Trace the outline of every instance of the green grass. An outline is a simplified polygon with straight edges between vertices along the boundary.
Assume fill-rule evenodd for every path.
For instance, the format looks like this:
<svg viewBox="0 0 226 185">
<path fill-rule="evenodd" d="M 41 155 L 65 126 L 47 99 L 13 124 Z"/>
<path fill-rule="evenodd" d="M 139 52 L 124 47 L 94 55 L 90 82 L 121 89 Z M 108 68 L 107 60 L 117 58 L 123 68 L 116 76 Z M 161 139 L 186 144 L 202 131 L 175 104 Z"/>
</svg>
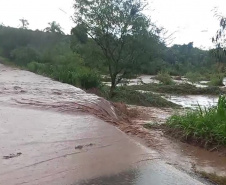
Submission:
<svg viewBox="0 0 226 185">
<path fill-rule="evenodd" d="M 170 85 L 174 84 L 174 83 L 171 77 L 168 73 L 164 72 L 159 72 L 155 78 L 160 81 L 160 83 L 164 84 L 165 85 Z"/>
<path fill-rule="evenodd" d="M 117 87 L 114 93 L 113 99 L 108 97 L 109 87 L 105 86 L 103 86 L 100 93 L 98 94 L 105 98 L 111 101 L 116 102 L 122 102 L 128 104 L 142 106 L 150 107 L 148 106 L 161 107 L 173 107 L 177 108 L 180 106 L 178 105 L 166 100 L 158 95 L 156 95 L 152 93 L 143 93 L 133 90 L 129 90 L 128 87 Z"/>
<path fill-rule="evenodd" d="M 224 74 L 216 74 L 211 76 L 209 84 L 213 86 L 224 86 L 223 82 L 224 76 Z"/>
<path fill-rule="evenodd" d="M 208 173 L 201 171 L 197 171 L 197 173 L 199 173 L 202 177 L 207 179 L 212 182 L 217 183 L 219 185 L 226 185 L 226 177 L 224 176 L 220 176 L 216 174 L 212 173 Z"/>
<path fill-rule="evenodd" d="M 222 93 L 222 90 L 218 87 L 213 86 L 204 88 L 200 88 L 190 84 L 184 83 L 186 84 L 163 85 L 165 84 L 152 84 L 136 85 L 128 87 L 128 88 L 132 90 L 136 90 L 151 91 L 160 93 L 177 94 L 183 95 L 184 94 L 198 95 L 203 94 L 218 95 Z"/>
<path fill-rule="evenodd" d="M 209 108 L 201 109 L 200 106 L 198 110 L 190 111 L 183 115 L 174 115 L 168 119 L 166 124 L 169 128 L 169 132 L 173 134 L 173 136 L 178 137 L 187 141 L 191 141 L 206 147 L 214 145 L 219 146 L 226 146 L 226 96 L 220 96 L 217 106 Z"/>
<path fill-rule="evenodd" d="M 190 82 L 194 83 L 204 80 L 206 80 L 206 78 L 199 73 L 195 72 L 188 72 L 188 74 L 187 72 L 185 76 Z"/>
</svg>

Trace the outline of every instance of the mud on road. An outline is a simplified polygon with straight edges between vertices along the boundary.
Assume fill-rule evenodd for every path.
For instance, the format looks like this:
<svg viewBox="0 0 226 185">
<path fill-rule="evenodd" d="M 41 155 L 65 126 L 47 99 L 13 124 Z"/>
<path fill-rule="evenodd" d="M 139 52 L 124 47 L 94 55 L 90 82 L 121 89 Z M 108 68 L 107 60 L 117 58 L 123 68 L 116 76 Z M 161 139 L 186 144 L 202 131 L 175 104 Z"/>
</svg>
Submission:
<svg viewBox="0 0 226 185">
<path fill-rule="evenodd" d="M 155 148 L 149 148 L 122 132 L 118 128 L 128 133 L 138 136 L 146 137 L 153 140 L 147 130 L 134 122 L 130 122 L 122 115 L 118 116 L 117 111 L 113 105 L 104 99 L 91 94 L 88 94 L 82 90 L 72 86 L 54 81 L 48 78 L 44 77 L 28 72 L 0 65 L 0 185 L 19 185 L 23 184 L 36 185 L 40 184 L 57 185 L 82 184 L 107 184 L 111 185 L 122 184 L 126 185 L 167 184 L 209 184 L 209 183 L 193 174 L 189 174 L 166 161 Z"/>
</svg>

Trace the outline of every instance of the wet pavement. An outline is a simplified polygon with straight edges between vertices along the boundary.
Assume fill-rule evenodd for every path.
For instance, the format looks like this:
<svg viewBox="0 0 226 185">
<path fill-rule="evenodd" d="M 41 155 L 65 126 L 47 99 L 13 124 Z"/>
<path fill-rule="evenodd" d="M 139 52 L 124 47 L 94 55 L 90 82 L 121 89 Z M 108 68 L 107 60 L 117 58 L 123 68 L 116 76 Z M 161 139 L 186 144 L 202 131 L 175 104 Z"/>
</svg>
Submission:
<svg viewBox="0 0 226 185">
<path fill-rule="evenodd" d="M 47 78 L 29 72 L 11 68 L 0 65 L 0 177 L 0 185 L 20 185 L 24 184 L 33 185 L 80 185 L 116 185 L 120 184 L 127 185 L 137 185 L 192 184 L 190 185 L 209 184 L 205 181 L 178 169 L 161 159 L 160 154 L 156 151 L 142 145 L 122 132 L 118 129 L 95 116 L 96 115 L 117 121 L 117 117 L 111 104 L 107 101 L 94 95 L 90 95 L 79 89 L 69 85 L 53 81 Z"/>
</svg>

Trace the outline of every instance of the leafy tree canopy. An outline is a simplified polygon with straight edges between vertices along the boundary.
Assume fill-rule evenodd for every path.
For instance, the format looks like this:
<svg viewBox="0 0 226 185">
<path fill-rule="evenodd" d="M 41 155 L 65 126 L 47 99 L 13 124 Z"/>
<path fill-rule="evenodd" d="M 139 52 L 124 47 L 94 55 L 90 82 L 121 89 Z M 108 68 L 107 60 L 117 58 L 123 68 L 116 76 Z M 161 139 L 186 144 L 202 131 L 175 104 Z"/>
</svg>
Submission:
<svg viewBox="0 0 226 185">
<path fill-rule="evenodd" d="M 155 44 L 159 44 L 159 39 L 156 33 L 157 29 L 143 13 L 143 11 L 146 5 L 143 1 L 139 0 L 89 0 L 91 1 L 83 0 L 75 0 L 74 7 L 75 9 L 74 20 L 77 26 L 72 32 L 75 36 L 79 36 L 79 40 L 83 42 L 86 38 L 85 33 L 93 40 L 100 49 L 105 58 L 105 62 L 108 67 L 111 80 L 111 87 L 110 96 L 112 96 L 116 85 L 121 81 L 123 77 L 129 73 L 137 71 L 143 61 L 149 61 L 146 59 L 150 58 L 151 50 L 150 44 L 147 43 L 151 40 L 155 40 Z"/>
</svg>

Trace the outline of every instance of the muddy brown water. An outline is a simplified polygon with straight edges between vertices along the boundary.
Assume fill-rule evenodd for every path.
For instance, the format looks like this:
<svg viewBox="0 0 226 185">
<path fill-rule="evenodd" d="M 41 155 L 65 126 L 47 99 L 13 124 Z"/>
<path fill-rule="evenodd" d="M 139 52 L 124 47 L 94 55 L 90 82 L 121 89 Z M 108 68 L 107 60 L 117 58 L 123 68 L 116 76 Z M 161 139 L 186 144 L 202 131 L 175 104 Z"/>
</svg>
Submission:
<svg viewBox="0 0 226 185">
<path fill-rule="evenodd" d="M 144 145 L 145 144 L 158 151 L 159 154 L 171 164 L 179 166 L 185 170 L 194 170 L 194 166 L 196 171 L 203 171 L 207 173 L 215 173 L 220 176 L 226 176 L 226 156 L 224 151 L 219 151 L 215 150 L 209 151 L 205 149 L 185 143 L 179 141 L 168 136 L 164 134 L 163 130 L 157 126 L 156 128 L 150 129 L 143 129 L 144 124 L 156 124 L 158 125 L 166 122 L 167 119 L 173 114 L 183 111 L 184 110 L 174 110 L 169 108 L 159 109 L 161 108 L 151 107 L 133 106 L 129 106 L 129 109 L 136 109 L 139 113 L 136 118 L 133 119 L 133 124 L 137 125 L 145 132 L 143 133 L 149 132 L 149 139 L 145 139 Z M 141 142 L 139 139 L 140 143 L 144 141 L 144 138 Z"/>
<path fill-rule="evenodd" d="M 115 127 L 95 116 L 98 114 L 104 117 L 109 117 L 113 120 L 117 121 L 117 116 L 112 105 L 107 101 L 94 95 L 88 94 L 82 90 L 69 85 L 53 81 L 48 78 L 44 77 L 28 72 L 0 65 L 0 185 L 20 185 L 24 184 L 33 185 L 45 184 L 52 185 L 86 184 L 113 185 L 123 184 L 127 185 L 166 184 L 198 184 L 209 184 L 209 183 L 193 174 L 189 174 L 162 159 L 160 154 L 157 150 L 146 147 L 125 134 Z"/>
</svg>

